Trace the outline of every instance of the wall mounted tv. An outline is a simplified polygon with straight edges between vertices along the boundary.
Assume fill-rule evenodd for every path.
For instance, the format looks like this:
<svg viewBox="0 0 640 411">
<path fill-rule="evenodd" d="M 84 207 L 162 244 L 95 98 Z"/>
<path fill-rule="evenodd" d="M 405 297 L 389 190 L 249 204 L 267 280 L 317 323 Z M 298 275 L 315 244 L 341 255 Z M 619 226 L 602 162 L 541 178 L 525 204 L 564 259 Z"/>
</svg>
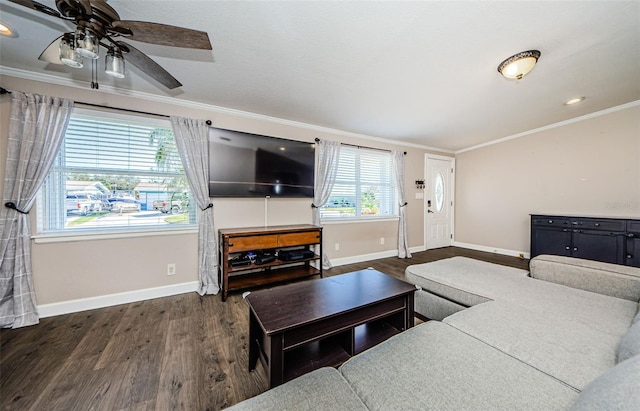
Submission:
<svg viewBox="0 0 640 411">
<path fill-rule="evenodd" d="M 217 197 L 314 197 L 314 188 L 315 144 L 210 127 L 209 135 L 209 196 Z"/>
</svg>

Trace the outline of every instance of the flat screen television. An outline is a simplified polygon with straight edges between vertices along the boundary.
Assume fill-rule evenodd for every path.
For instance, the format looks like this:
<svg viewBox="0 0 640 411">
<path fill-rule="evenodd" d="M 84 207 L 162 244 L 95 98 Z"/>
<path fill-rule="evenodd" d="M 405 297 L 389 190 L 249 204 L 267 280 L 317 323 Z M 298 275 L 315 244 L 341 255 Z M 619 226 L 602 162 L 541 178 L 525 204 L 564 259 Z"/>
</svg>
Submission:
<svg viewBox="0 0 640 411">
<path fill-rule="evenodd" d="M 314 193 L 315 144 L 310 143 L 247 133 L 211 127 L 209 133 L 209 196 L 217 197 L 313 197 Z"/>
</svg>

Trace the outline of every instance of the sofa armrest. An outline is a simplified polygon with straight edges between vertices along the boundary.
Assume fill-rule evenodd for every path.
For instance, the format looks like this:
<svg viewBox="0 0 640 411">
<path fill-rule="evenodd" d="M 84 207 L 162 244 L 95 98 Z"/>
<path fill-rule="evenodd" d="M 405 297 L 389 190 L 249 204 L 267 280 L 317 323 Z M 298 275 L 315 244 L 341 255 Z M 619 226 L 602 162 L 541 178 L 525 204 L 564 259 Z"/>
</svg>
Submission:
<svg viewBox="0 0 640 411">
<path fill-rule="evenodd" d="M 549 255 L 540 255 L 533 258 L 530 262 L 530 273 L 532 278 L 548 281 L 579 289 L 637 302 L 640 300 L 640 268 L 569 257 Z"/>
</svg>

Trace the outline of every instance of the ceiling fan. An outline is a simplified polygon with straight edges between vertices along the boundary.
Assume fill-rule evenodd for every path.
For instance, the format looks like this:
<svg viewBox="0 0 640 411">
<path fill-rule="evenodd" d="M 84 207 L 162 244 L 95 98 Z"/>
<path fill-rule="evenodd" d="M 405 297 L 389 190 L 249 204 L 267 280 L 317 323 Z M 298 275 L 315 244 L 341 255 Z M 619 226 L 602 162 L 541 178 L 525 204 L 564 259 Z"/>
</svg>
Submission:
<svg viewBox="0 0 640 411">
<path fill-rule="evenodd" d="M 124 78 L 124 61 L 126 60 L 166 87 L 172 89 L 182 86 L 180 82 L 144 53 L 121 39 L 133 40 L 147 43 L 177 47 L 211 50 L 212 46 L 206 32 L 152 22 L 121 20 L 117 12 L 103 0 L 55 0 L 57 10 L 32 0 L 8 0 L 25 7 L 30 8 L 54 17 L 75 23 L 75 30 L 61 35 L 50 44 L 38 58 L 53 64 L 65 64 L 72 67 L 83 67 L 83 57 L 95 61 L 99 56 L 100 45 L 107 50 L 105 61 L 107 74 L 117 78 Z"/>
</svg>

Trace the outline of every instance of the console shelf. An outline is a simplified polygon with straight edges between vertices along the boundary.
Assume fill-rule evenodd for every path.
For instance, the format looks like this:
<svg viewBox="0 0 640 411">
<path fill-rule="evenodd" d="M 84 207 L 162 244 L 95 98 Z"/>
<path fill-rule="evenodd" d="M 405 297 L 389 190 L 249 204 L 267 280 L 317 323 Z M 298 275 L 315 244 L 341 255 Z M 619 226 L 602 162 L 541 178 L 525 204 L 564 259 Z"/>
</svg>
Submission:
<svg viewBox="0 0 640 411">
<path fill-rule="evenodd" d="M 219 240 L 219 277 L 222 290 L 222 298 L 225 302 L 229 292 L 288 281 L 315 275 L 322 275 L 321 257 L 322 253 L 322 227 L 313 225 L 284 225 L 282 226 L 258 227 L 223 229 L 218 230 Z M 319 254 L 315 254 L 311 257 L 293 261 L 285 261 L 277 260 L 264 264 L 254 264 L 232 267 L 229 262 L 232 257 L 244 252 L 257 252 L 265 250 L 278 250 L 296 248 L 303 248 L 309 251 L 314 245 L 319 245 Z M 312 266 L 311 262 L 317 262 L 318 269 Z"/>
</svg>

